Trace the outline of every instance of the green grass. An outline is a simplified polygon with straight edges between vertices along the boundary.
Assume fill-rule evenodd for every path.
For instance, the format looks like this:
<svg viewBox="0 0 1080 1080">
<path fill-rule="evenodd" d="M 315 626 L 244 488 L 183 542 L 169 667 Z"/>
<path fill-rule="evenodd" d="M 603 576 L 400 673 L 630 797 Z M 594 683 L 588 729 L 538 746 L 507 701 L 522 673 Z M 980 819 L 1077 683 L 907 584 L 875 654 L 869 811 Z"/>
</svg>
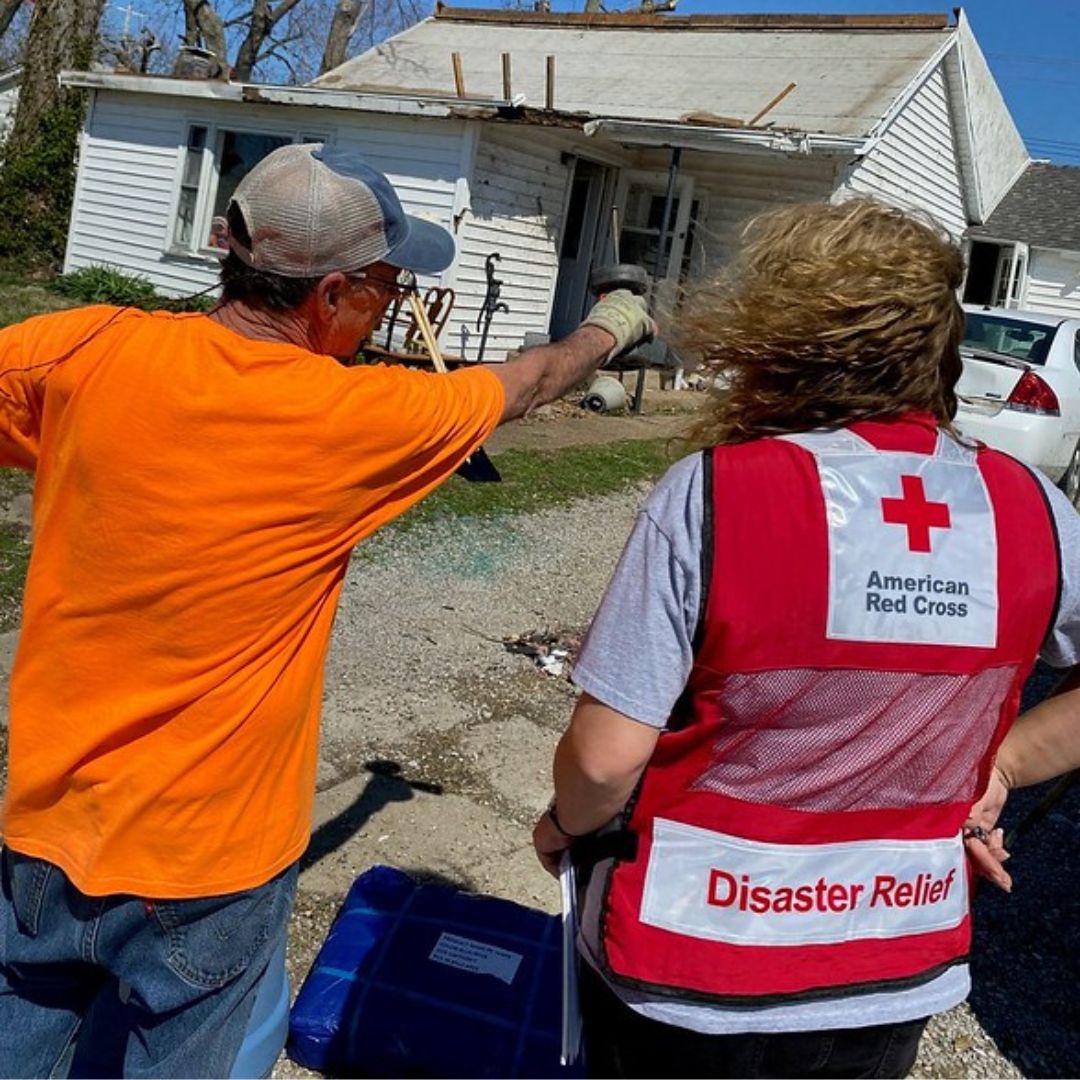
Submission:
<svg viewBox="0 0 1080 1080">
<path fill-rule="evenodd" d="M 491 456 L 503 477 L 502 483 L 471 483 L 456 475 L 395 522 L 393 527 L 404 531 L 421 524 L 432 524 L 443 518 L 466 517 L 493 518 L 542 510 L 614 492 L 657 479 L 686 450 L 685 444 L 667 439 L 619 441 L 600 445 L 572 446 L 550 451 L 507 450 Z"/>
<path fill-rule="evenodd" d="M 0 326 L 9 326 L 45 312 L 78 307 L 80 302 L 53 292 L 51 275 L 20 270 L 11 264 L 0 264 Z"/>
</svg>

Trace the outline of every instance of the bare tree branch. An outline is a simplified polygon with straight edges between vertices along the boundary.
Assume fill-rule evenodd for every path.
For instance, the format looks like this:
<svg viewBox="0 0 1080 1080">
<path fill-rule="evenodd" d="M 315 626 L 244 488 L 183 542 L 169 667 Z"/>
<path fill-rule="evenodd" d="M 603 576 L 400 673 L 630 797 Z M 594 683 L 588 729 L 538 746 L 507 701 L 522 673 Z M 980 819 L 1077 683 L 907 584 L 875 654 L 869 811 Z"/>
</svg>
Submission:
<svg viewBox="0 0 1080 1080">
<path fill-rule="evenodd" d="M 359 24 L 360 19 L 366 8 L 365 0 L 337 0 L 322 59 L 320 64 L 319 75 L 345 63 L 348 45 Z"/>
<path fill-rule="evenodd" d="M 157 0 L 184 12 L 184 44 L 204 47 L 222 60 L 222 76 L 239 81 L 273 81 L 287 78 L 295 82 L 308 81 L 324 70 L 344 62 L 354 41 L 361 49 L 417 20 L 431 0 L 385 0 L 377 4 L 370 0 L 181 0 Z M 158 39 L 171 54 L 171 36 L 159 31 Z M 287 35 L 291 46 L 286 50 L 279 44 Z M 163 64 L 163 53 L 158 53 L 155 63 Z"/>
<path fill-rule="evenodd" d="M 254 67 L 262 57 L 264 43 L 271 35 L 275 26 L 291 12 L 302 0 L 283 0 L 275 7 L 271 7 L 270 0 L 255 0 L 251 13 L 248 33 L 240 45 L 233 68 L 233 77 L 238 81 L 250 81 Z"/>
<path fill-rule="evenodd" d="M 269 39 L 269 46 L 265 46 L 259 61 L 276 58 L 289 65 L 289 59 L 284 50 L 301 40 L 303 36 L 301 32 L 296 31 L 283 37 Z"/>
<path fill-rule="evenodd" d="M 282 0 L 277 9 L 274 10 L 273 17 L 275 24 L 287 15 L 302 0 Z"/>
<path fill-rule="evenodd" d="M 0 36 L 6 33 L 12 21 L 22 5 L 23 0 L 0 0 Z"/>
<path fill-rule="evenodd" d="M 88 66 L 93 54 L 97 30 L 106 0 L 51 0 L 35 5 L 25 49 L 24 71 L 17 108 L 8 148 L 29 144 L 37 136 L 39 122 L 44 113 L 61 101 L 61 90 L 56 77 L 61 70 Z"/>
<path fill-rule="evenodd" d="M 152 29 L 143 27 L 138 38 L 123 35 L 114 39 L 103 39 L 99 47 L 103 56 L 113 56 L 116 67 L 131 72 L 141 74 L 148 74 L 152 55 L 161 51 L 161 45 Z"/>
</svg>

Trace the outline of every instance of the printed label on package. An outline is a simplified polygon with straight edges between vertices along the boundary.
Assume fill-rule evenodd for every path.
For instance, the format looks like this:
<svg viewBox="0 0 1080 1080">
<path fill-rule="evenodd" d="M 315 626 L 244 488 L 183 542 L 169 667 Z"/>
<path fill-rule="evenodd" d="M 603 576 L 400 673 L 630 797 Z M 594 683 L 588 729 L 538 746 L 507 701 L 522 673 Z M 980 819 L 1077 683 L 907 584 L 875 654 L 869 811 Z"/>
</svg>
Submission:
<svg viewBox="0 0 1080 1080">
<path fill-rule="evenodd" d="M 490 974 L 509 985 L 513 982 L 523 958 L 521 954 L 447 932 L 442 932 L 429 957 L 433 961 L 452 967 L 479 974 Z"/>
</svg>

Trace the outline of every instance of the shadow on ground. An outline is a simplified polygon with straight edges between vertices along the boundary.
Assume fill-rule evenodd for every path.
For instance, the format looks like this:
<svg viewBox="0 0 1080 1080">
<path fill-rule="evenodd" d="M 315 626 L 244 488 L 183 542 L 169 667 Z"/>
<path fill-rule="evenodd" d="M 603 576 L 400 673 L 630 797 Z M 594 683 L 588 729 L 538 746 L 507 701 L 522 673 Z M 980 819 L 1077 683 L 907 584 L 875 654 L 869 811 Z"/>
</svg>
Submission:
<svg viewBox="0 0 1080 1080">
<path fill-rule="evenodd" d="M 1011 895 L 988 886 L 980 887 L 975 900 L 971 1008 L 1000 1049 L 1025 1075 L 1033 1077 L 1080 1077 L 1080 997 L 1077 993 L 1080 959 L 1080 782 L 1076 781 L 1044 817 L 1014 839 L 1009 867 L 1015 883 Z M 1012 795 L 1002 819 L 1007 833 L 1039 808 L 1055 784 L 1051 782 Z M 1029 707 L 1050 691 L 1058 675 L 1040 665 L 1025 689 L 1024 707 Z"/>
<path fill-rule="evenodd" d="M 444 792 L 440 785 L 410 779 L 403 775 L 402 767 L 397 762 L 386 760 L 371 760 L 364 765 L 370 776 L 357 798 L 343 811 L 314 831 L 309 845 L 301 859 L 300 870 L 304 871 L 347 843 L 373 815 L 389 803 L 410 800 L 417 789 L 440 796 Z"/>
</svg>

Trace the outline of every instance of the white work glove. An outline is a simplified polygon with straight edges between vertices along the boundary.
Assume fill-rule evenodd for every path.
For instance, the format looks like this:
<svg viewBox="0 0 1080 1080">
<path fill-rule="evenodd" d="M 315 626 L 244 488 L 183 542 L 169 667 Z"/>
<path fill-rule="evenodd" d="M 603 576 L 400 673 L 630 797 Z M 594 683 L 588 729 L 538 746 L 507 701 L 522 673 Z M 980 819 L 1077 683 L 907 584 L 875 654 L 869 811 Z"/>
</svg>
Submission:
<svg viewBox="0 0 1080 1080">
<path fill-rule="evenodd" d="M 616 339 L 616 346 L 608 353 L 607 361 L 641 342 L 652 340 L 658 332 L 657 323 L 650 317 L 644 298 L 623 288 L 608 293 L 595 304 L 582 322 L 582 326 L 589 325 L 596 326 L 610 333 Z"/>
</svg>

